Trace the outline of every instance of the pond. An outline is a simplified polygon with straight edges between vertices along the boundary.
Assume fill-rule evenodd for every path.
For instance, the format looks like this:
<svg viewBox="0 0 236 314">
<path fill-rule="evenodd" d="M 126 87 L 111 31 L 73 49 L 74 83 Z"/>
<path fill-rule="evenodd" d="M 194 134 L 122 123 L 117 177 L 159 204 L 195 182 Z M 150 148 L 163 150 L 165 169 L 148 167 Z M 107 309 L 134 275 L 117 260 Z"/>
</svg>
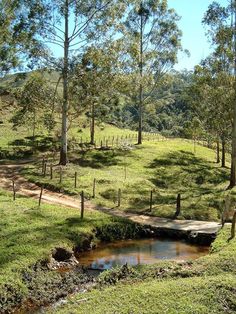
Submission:
<svg viewBox="0 0 236 314">
<path fill-rule="evenodd" d="M 106 270 L 116 266 L 120 266 L 126 264 L 134 266 L 141 264 L 153 264 L 158 262 L 158 260 L 177 260 L 181 261 L 193 259 L 196 259 L 209 253 L 209 246 L 203 246 L 192 244 L 190 244 L 180 240 L 176 241 L 168 239 L 142 239 L 140 240 L 133 240 L 117 241 L 112 243 L 104 244 L 93 250 L 88 252 L 80 253 L 78 258 L 80 265 L 82 265 L 93 269 Z"/>
</svg>

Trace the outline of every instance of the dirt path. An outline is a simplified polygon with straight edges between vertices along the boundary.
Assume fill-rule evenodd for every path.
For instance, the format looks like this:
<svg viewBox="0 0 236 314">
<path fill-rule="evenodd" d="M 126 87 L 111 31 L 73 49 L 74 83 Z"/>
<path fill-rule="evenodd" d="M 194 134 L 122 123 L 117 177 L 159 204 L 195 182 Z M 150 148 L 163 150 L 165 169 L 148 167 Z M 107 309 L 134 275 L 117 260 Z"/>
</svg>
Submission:
<svg viewBox="0 0 236 314">
<path fill-rule="evenodd" d="M 108 209 L 100 208 L 101 211 L 114 216 L 126 218 L 134 222 L 162 229 L 189 232 L 195 232 L 205 234 L 216 234 L 222 226 L 219 223 L 206 221 L 184 220 L 174 220 L 144 215 L 139 215 L 132 213 L 128 213 L 115 209 Z M 0 187 L 6 190 L 12 191 L 12 180 L 14 179 L 16 185 L 17 193 L 26 196 L 37 199 L 39 198 L 40 191 L 40 187 L 35 184 L 28 181 L 20 175 L 19 170 L 23 168 L 27 162 L 22 162 L 17 164 L 8 164 L 0 165 Z M 80 209 L 80 200 L 60 193 L 54 192 L 44 189 L 42 200 L 47 203 Z M 87 200 L 86 205 L 86 210 L 96 210 L 95 206 Z"/>
<path fill-rule="evenodd" d="M 132 213 L 122 212 L 116 209 L 109 210 L 105 209 L 100 209 L 104 212 L 118 217 L 126 218 L 136 223 L 139 223 L 144 225 L 151 226 L 158 229 L 174 230 L 187 233 L 191 232 L 195 232 L 201 234 L 215 234 L 221 229 L 221 224 L 217 222 L 204 221 L 190 220 L 175 220 L 145 215 L 141 215 Z"/>
<path fill-rule="evenodd" d="M 22 176 L 21 176 L 19 172 L 28 162 L 22 162 L 17 164 L 8 164 L 0 165 L 0 187 L 8 191 L 12 191 L 12 180 L 14 179 L 16 187 L 17 194 L 19 194 L 33 198 L 38 199 L 40 194 L 40 187 L 35 184 L 28 181 Z M 43 193 L 42 200 L 43 201 L 50 204 L 55 204 L 74 208 L 79 209 L 80 207 L 80 200 L 60 193 L 54 192 L 44 189 Z M 90 204 L 86 204 L 86 209 L 92 209 L 93 206 Z"/>
</svg>

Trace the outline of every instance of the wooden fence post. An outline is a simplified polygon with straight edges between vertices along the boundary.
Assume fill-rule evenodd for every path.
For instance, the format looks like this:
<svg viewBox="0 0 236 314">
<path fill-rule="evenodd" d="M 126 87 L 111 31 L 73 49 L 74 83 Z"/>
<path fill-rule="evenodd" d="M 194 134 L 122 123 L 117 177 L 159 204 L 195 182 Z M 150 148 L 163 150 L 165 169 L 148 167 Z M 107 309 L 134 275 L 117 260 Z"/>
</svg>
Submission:
<svg viewBox="0 0 236 314">
<path fill-rule="evenodd" d="M 95 198 L 96 194 L 96 180 L 94 177 L 93 184 L 93 193 L 92 197 Z"/>
<path fill-rule="evenodd" d="M 15 186 L 15 182 L 13 179 L 12 182 L 13 186 L 12 184 L 13 190 L 13 199 L 15 202 L 16 198 L 16 193 Z"/>
<path fill-rule="evenodd" d="M 120 207 L 121 203 L 121 189 L 118 189 L 118 207 Z"/>
<path fill-rule="evenodd" d="M 174 216 L 175 220 L 179 215 L 181 210 L 181 194 L 178 194 L 177 197 L 176 207 L 176 211 Z"/>
<path fill-rule="evenodd" d="M 62 182 L 62 167 L 60 167 L 60 175 L 59 184 L 63 183 Z"/>
<path fill-rule="evenodd" d="M 51 163 L 50 168 L 50 178 L 52 181 L 53 177 L 53 167 Z"/>
<path fill-rule="evenodd" d="M 74 183 L 74 187 L 77 188 L 77 172 L 75 172 Z"/>
<path fill-rule="evenodd" d="M 231 238 L 229 239 L 231 239 L 235 238 L 235 234 L 236 220 L 236 210 L 234 210 L 234 213 L 232 221 L 231 232 Z"/>
<path fill-rule="evenodd" d="M 84 191 L 82 191 L 81 194 L 81 219 L 83 219 L 84 215 Z"/>
<path fill-rule="evenodd" d="M 151 190 L 150 195 L 150 211 L 152 211 L 153 201 L 153 190 Z"/>
<path fill-rule="evenodd" d="M 41 206 L 41 202 L 43 193 L 43 184 L 41 187 L 39 199 L 39 208 Z"/>
</svg>

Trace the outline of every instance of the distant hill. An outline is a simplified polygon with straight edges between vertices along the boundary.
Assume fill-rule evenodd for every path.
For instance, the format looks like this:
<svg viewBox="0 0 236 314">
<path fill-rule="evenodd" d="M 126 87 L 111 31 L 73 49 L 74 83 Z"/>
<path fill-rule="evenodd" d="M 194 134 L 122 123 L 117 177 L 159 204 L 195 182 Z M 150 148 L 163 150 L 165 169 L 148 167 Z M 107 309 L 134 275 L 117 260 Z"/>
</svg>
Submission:
<svg viewBox="0 0 236 314">
<path fill-rule="evenodd" d="M 11 74 L 9 74 L 2 78 L 0 78 L 0 95 L 8 94 L 11 89 L 18 88 L 24 85 L 24 84 L 29 78 L 31 74 L 36 72 L 38 71 L 33 71 L 31 72 L 22 72 Z M 40 71 L 47 81 L 52 85 L 56 85 L 59 78 L 59 73 L 56 71 L 52 71 L 42 70 L 44 71 Z"/>
</svg>

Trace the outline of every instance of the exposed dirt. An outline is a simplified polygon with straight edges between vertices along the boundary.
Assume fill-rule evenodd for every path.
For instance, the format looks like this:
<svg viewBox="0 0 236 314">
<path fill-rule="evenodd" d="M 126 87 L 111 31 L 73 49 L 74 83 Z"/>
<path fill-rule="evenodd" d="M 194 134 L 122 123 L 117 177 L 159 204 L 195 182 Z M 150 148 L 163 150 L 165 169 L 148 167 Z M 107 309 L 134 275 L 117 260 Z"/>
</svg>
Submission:
<svg viewBox="0 0 236 314">
<path fill-rule="evenodd" d="M 40 192 L 41 188 L 35 184 L 28 181 L 20 174 L 20 170 L 29 162 L 23 161 L 16 164 L 8 164 L 0 165 L 0 187 L 4 189 L 9 191 L 13 191 L 13 179 L 15 183 L 16 192 L 16 196 L 18 194 L 26 196 L 37 199 L 39 199 Z M 80 209 L 80 200 L 66 195 L 61 193 L 50 191 L 44 188 L 42 198 L 42 202 L 44 202 L 52 204 L 56 204 L 64 206 L 73 208 Z M 86 209 L 92 209 L 95 207 L 90 203 L 86 203 Z"/>
</svg>

